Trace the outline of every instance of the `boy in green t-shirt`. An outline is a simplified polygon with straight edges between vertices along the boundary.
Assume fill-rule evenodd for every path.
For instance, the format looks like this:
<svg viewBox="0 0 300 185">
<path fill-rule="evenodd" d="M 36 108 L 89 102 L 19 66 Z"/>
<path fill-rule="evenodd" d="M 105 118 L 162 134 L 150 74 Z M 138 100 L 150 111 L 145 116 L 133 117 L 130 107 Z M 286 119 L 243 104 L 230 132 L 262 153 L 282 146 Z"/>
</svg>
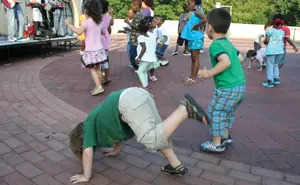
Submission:
<svg viewBox="0 0 300 185">
<path fill-rule="evenodd" d="M 185 119 L 190 118 L 202 122 L 206 124 L 210 124 L 210 120 L 205 112 L 190 95 L 186 94 L 185 99 L 171 115 L 166 120 L 161 120 L 152 95 L 146 90 L 137 87 L 133 87 L 111 93 L 102 103 L 95 107 L 83 123 L 79 123 L 70 133 L 70 147 L 76 156 L 82 160 L 83 168 L 83 173 L 72 176 L 69 180 L 73 183 L 87 182 L 91 179 L 92 171 L 93 154 L 99 147 L 114 147 L 112 151 L 105 152 L 107 156 L 117 156 L 120 152 L 122 142 L 131 138 L 135 135 L 137 141 L 145 146 L 145 147 L 154 151 L 159 151 L 165 156 L 169 163 L 168 165 L 162 167 L 161 172 L 177 176 L 182 176 L 188 171 L 184 164 L 180 162 L 173 150 L 171 138 L 176 129 L 182 124 Z"/>
<path fill-rule="evenodd" d="M 203 70 L 199 70 L 198 75 L 201 79 L 205 79 L 213 77 L 216 87 L 213 92 L 213 98 L 208 108 L 208 115 L 211 120 L 211 124 L 209 126 L 212 137 L 212 141 L 208 141 L 200 145 L 200 150 L 207 152 L 224 152 L 226 146 L 232 144 L 232 140 L 229 131 L 234 122 L 234 112 L 243 100 L 246 86 L 245 85 L 246 81 L 241 63 L 243 61 L 243 57 L 239 52 L 225 36 L 230 26 L 231 20 L 230 14 L 224 9 L 215 9 L 211 11 L 208 17 L 207 36 L 214 41 L 209 48 L 212 67 L 209 71 L 205 67 Z"/>
</svg>

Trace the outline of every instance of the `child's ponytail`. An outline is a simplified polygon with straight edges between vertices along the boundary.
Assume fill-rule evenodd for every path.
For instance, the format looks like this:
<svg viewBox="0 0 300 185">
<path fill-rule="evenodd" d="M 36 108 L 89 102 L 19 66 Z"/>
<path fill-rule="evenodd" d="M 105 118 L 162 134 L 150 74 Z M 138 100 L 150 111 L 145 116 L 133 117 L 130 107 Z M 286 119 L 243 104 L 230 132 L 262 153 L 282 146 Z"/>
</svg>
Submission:
<svg viewBox="0 0 300 185">
<path fill-rule="evenodd" d="M 101 4 L 99 0 L 90 0 L 86 1 L 84 5 L 84 9 L 86 10 L 86 14 L 93 19 L 96 24 L 100 24 L 100 23 L 102 19 L 102 8 Z"/>
</svg>

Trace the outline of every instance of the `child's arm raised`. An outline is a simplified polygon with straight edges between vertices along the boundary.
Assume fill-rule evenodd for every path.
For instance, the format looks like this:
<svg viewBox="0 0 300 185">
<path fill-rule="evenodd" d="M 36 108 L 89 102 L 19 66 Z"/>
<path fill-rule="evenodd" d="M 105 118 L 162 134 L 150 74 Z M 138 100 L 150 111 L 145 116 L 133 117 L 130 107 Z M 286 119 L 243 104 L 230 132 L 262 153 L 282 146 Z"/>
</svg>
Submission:
<svg viewBox="0 0 300 185">
<path fill-rule="evenodd" d="M 80 35 L 87 29 L 83 26 L 79 26 L 81 27 L 77 28 L 71 24 L 70 20 L 67 19 L 66 18 L 65 23 L 72 31 L 78 35 Z"/>
<path fill-rule="evenodd" d="M 226 70 L 226 69 L 230 67 L 231 63 L 229 58 L 227 54 L 223 53 L 225 54 L 222 54 L 217 58 L 218 62 L 216 66 L 213 68 L 209 70 L 206 69 L 206 66 L 203 70 L 199 70 L 198 73 L 198 77 L 202 79 L 206 79 L 217 75 L 221 73 Z"/>
<path fill-rule="evenodd" d="M 138 30 L 138 26 L 133 24 L 134 23 L 132 23 L 127 19 L 125 19 L 124 22 L 128 24 L 132 29 Z"/>
</svg>

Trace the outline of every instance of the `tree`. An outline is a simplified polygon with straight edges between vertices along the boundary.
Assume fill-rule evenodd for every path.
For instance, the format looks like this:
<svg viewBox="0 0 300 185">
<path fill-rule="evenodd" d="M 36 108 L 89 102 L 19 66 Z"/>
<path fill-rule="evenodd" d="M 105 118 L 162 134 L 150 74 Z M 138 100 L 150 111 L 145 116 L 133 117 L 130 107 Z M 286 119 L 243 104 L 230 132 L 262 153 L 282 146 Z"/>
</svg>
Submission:
<svg viewBox="0 0 300 185">
<path fill-rule="evenodd" d="M 258 0 L 260 1 L 254 0 L 203 0 L 203 7 L 206 14 L 215 7 L 216 2 L 220 2 L 224 5 L 228 5 L 233 7 L 232 18 L 234 23 L 255 24 L 266 24 L 272 17 L 276 13 L 281 13 L 287 15 L 289 18 L 289 25 L 296 25 L 300 26 L 300 0 Z M 155 9 L 154 11 L 156 15 L 164 16 L 168 19 L 173 20 L 177 20 L 180 14 L 183 10 L 182 5 L 188 1 L 182 0 L 155 0 Z M 109 0 L 110 4 L 113 8 L 117 18 L 123 18 L 127 17 L 127 12 L 130 6 L 131 0 Z"/>
</svg>

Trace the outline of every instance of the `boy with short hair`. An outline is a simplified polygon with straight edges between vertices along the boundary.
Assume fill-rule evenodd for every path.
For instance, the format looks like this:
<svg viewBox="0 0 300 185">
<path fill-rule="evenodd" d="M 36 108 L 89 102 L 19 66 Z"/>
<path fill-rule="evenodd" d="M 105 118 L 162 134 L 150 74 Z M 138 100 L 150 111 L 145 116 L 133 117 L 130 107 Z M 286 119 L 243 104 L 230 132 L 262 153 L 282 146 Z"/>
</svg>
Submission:
<svg viewBox="0 0 300 185">
<path fill-rule="evenodd" d="M 156 50 L 156 54 L 158 58 L 160 61 L 161 65 L 165 66 L 166 65 L 168 64 L 168 60 L 164 57 L 165 52 L 168 47 L 170 43 L 170 39 L 168 35 L 167 36 L 167 32 L 163 25 L 165 21 L 165 18 L 162 16 L 158 16 L 156 17 L 157 25 L 157 30 L 158 42 Z"/>
<path fill-rule="evenodd" d="M 93 152 L 100 147 L 114 147 L 112 151 L 107 151 L 105 156 L 116 156 L 120 153 L 122 142 L 132 138 L 135 134 L 138 142 L 144 145 L 149 149 L 155 151 L 159 151 L 165 156 L 169 163 L 168 165 L 162 167 L 161 172 L 177 176 L 182 176 L 188 171 L 184 164 L 180 162 L 173 150 L 171 138 L 176 129 L 182 124 L 185 119 L 190 118 L 206 124 L 210 123 L 208 117 L 204 111 L 190 95 L 186 94 L 185 99 L 171 115 L 166 119 L 163 122 L 160 117 L 153 98 L 149 92 L 137 87 L 133 87 L 111 93 L 108 97 L 91 112 L 84 122 L 77 125 L 70 134 L 70 146 L 75 155 L 80 159 L 82 159 L 83 173 L 72 176 L 69 180 L 73 183 L 87 182 L 91 179 L 92 175 Z"/>
<path fill-rule="evenodd" d="M 231 24 L 231 15 L 224 9 L 221 8 L 212 10 L 208 16 L 208 24 L 206 32 L 209 38 L 214 40 L 209 49 L 210 53 L 211 63 L 213 68 L 208 71 L 205 67 L 203 70 L 199 70 L 198 75 L 201 79 L 207 79 L 213 77 L 216 87 L 213 93 L 213 98 L 208 108 L 208 115 L 211 120 L 211 124 L 209 126 L 212 137 L 212 141 L 208 141 L 200 145 L 200 150 L 207 152 L 218 152 L 216 153 L 224 152 L 226 146 L 232 144 L 232 140 L 229 131 L 234 122 L 234 113 L 244 98 L 246 86 L 246 82 L 241 62 L 243 61 L 243 57 L 240 53 L 225 36 Z"/>
</svg>

